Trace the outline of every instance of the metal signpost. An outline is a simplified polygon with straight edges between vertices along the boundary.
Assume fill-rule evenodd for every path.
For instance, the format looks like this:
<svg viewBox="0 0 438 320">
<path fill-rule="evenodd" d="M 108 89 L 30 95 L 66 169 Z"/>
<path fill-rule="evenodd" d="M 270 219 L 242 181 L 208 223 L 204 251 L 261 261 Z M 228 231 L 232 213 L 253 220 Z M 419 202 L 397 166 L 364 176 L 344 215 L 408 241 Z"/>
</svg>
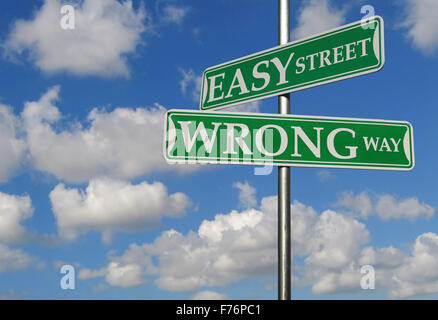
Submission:
<svg viewBox="0 0 438 320">
<path fill-rule="evenodd" d="M 278 215 L 278 300 L 291 300 L 291 267 L 292 263 L 291 246 L 291 229 L 290 180 L 290 168 L 286 166 L 280 166 L 278 169 L 278 195 L 277 199 Z M 278 43 L 280 46 L 289 43 L 290 27 L 290 0 L 278 0 Z M 290 113 L 290 95 L 287 93 L 278 97 L 278 113 L 286 115 Z M 286 72 L 284 72 L 284 79 L 286 82 Z M 274 63 L 278 61 L 273 58 Z"/>
<path fill-rule="evenodd" d="M 383 19 L 377 16 L 347 25 L 301 40 L 289 43 L 290 25 L 290 0 L 278 0 L 278 16 L 279 46 L 207 69 L 203 74 L 200 101 L 200 111 L 182 110 L 171 110 L 166 113 L 165 122 L 164 157 L 168 162 L 185 163 L 241 164 L 258 165 L 278 165 L 278 300 L 289 300 L 291 296 L 291 239 L 290 166 L 396 170 L 411 170 L 415 164 L 412 126 L 408 122 L 396 121 L 290 115 L 290 92 L 379 71 L 384 66 L 384 32 Z M 219 113 L 214 110 L 265 98 L 278 96 L 278 114 L 242 113 Z"/>
<path fill-rule="evenodd" d="M 200 101 L 200 110 L 207 110 L 218 109 L 295 91 L 366 74 L 380 70 L 384 64 L 384 34 L 383 18 L 376 16 L 364 22 L 360 21 L 340 27 L 325 33 L 305 39 L 288 43 L 290 30 L 283 27 L 289 26 L 289 4 L 287 0 L 279 0 L 279 29 L 284 34 L 279 40 L 280 46 L 206 69 L 203 74 Z"/>
</svg>

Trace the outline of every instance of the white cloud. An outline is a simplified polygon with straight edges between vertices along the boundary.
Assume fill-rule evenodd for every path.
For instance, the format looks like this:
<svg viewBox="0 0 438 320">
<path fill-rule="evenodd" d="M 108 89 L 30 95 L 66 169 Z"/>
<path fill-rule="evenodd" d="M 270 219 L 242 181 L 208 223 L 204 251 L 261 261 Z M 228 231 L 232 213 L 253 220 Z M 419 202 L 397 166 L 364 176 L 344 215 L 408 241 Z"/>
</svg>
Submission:
<svg viewBox="0 0 438 320">
<path fill-rule="evenodd" d="M 395 219 L 399 219 L 404 218 L 413 220 L 420 217 L 427 219 L 432 217 L 434 215 L 435 209 L 431 206 L 427 204 L 419 202 L 417 198 L 409 198 L 399 201 L 398 201 L 393 197 L 389 195 L 381 195 L 378 197 L 378 201 L 376 205 L 376 211 L 379 216 L 384 220 Z"/>
<path fill-rule="evenodd" d="M 26 148 L 24 140 L 18 137 L 20 126 L 19 119 L 13 115 L 11 107 L 0 104 L 0 155 L 1 153 L 0 162 L 0 182 L 5 182 L 20 165 L 23 159 Z"/>
<path fill-rule="evenodd" d="M 126 108 L 117 108 L 110 113 L 103 110 L 93 109 L 88 116 L 89 127 L 84 128 L 78 123 L 71 124 L 69 128 L 61 131 L 54 128 L 63 117 L 59 110 L 54 104 L 59 98 L 59 87 L 53 87 L 37 101 L 31 102 L 26 102 L 22 116 L 27 133 L 27 139 L 31 161 L 36 169 L 53 174 L 59 179 L 74 183 L 85 182 L 96 177 L 107 176 L 119 179 L 130 179 L 152 172 L 168 170 L 182 171 L 197 170 L 198 166 L 182 165 L 168 165 L 162 155 L 164 116 L 166 109 L 158 104 L 154 107 L 149 109 L 141 108 L 134 109 Z"/>
<path fill-rule="evenodd" d="M 387 288 L 391 287 L 392 283 L 391 277 L 393 276 L 394 272 L 405 260 L 406 255 L 401 251 L 393 247 L 381 248 L 375 249 L 371 247 L 366 247 L 361 250 L 356 246 L 355 250 L 350 251 L 351 255 L 344 265 L 334 268 L 330 268 L 322 265 L 306 264 L 305 274 L 308 282 L 313 283 L 312 292 L 316 294 L 356 293 L 363 291 L 360 285 L 361 279 L 363 275 L 360 272 L 362 266 L 369 265 L 373 267 L 375 271 L 375 285 L 377 289 Z"/>
<path fill-rule="evenodd" d="M 126 288 L 134 287 L 146 284 L 147 282 L 144 276 L 144 268 L 152 265 L 151 256 L 147 255 L 143 248 L 135 244 L 130 244 L 128 251 L 127 249 L 122 257 L 112 257 L 110 262 L 107 267 L 97 270 L 97 273 L 104 271 L 101 275 L 96 274 L 92 277 L 100 276 L 104 276 L 107 283 L 111 285 Z M 91 275 L 92 270 L 88 271 Z"/>
<path fill-rule="evenodd" d="M 366 265 L 370 265 L 374 267 L 376 280 L 375 279 L 376 289 L 388 289 L 389 297 L 400 299 L 416 296 L 423 296 L 427 294 L 434 294 L 438 293 L 438 271 L 436 267 L 438 263 L 438 235 L 430 232 L 419 235 L 412 247 L 410 254 L 406 254 L 400 250 L 393 247 L 375 249 L 371 247 L 364 248 L 357 257 L 353 258 L 349 264 L 345 267 L 337 269 L 316 268 L 310 265 L 306 266 L 306 273 L 309 279 L 314 280 L 313 292 L 326 294 L 344 292 L 357 292 L 361 291 L 359 284 L 361 278 L 359 272 L 361 266 Z"/>
<path fill-rule="evenodd" d="M 438 19 L 437 15 L 438 9 L 438 2 L 435 0 L 406 0 L 401 2 L 406 6 L 407 17 L 402 25 L 408 28 L 407 36 L 411 39 L 415 47 L 428 54 L 434 52 L 438 47 L 438 35 L 436 31 L 438 28 Z"/>
<path fill-rule="evenodd" d="M 351 192 L 344 192 L 341 197 L 337 200 L 336 206 L 346 208 L 353 211 L 353 212 L 357 213 L 362 217 L 368 217 L 373 211 L 373 205 L 370 198 L 368 192 L 364 191 L 359 194 L 355 195 Z"/>
<path fill-rule="evenodd" d="M 246 183 L 236 182 L 232 185 L 239 190 L 239 202 L 242 207 L 247 208 L 256 207 L 257 205 L 256 193 L 256 189 L 253 187 L 249 185 L 247 181 L 244 182 Z"/>
<path fill-rule="evenodd" d="M 400 266 L 405 260 L 405 254 L 400 250 L 391 246 L 391 247 L 375 249 L 371 247 L 367 247 L 362 250 L 358 262 L 362 266 L 367 265 L 371 265 L 376 268 L 380 269 L 385 268 L 394 268 Z"/>
<path fill-rule="evenodd" d="M 192 205 L 190 200 L 184 193 L 176 193 L 169 195 L 166 187 L 160 181 L 149 184 L 145 182 L 135 185 L 121 181 L 102 178 L 90 181 L 85 192 L 77 189 L 67 189 L 64 184 L 58 184 L 51 192 L 49 196 L 55 217 L 56 217 L 59 235 L 64 239 L 73 240 L 80 234 L 93 230 L 101 231 L 104 242 L 110 242 L 112 231 L 138 231 L 152 228 L 157 226 L 163 216 L 179 217 L 185 214 L 188 208 Z"/>
<path fill-rule="evenodd" d="M 21 223 L 25 220 L 31 218 L 34 210 L 29 196 L 21 196 L 11 195 L 0 192 L 0 274 L 6 272 L 21 270 L 26 269 L 33 266 L 37 268 L 42 268 L 46 264 L 35 257 L 24 252 L 20 249 L 9 248 L 6 244 L 15 244 L 27 240 L 28 236 L 28 231 Z"/>
<path fill-rule="evenodd" d="M 317 294 L 330 294 L 342 292 L 356 292 L 360 290 L 360 279 L 361 275 L 357 267 L 352 263 L 347 266 L 340 271 L 327 269 L 321 268 L 323 269 L 314 270 L 310 266 L 306 271 L 308 275 L 313 273 L 311 276 L 314 283 L 312 287 L 312 293 Z"/>
<path fill-rule="evenodd" d="M 4 245 L 0 243 L 0 274 L 9 271 L 23 270 L 33 265 L 39 264 L 35 257 L 29 255 L 25 253 L 20 249 L 11 249 Z"/>
<path fill-rule="evenodd" d="M 277 223 L 276 196 L 262 198 L 260 210 L 250 209 L 241 212 L 233 211 L 228 214 L 219 214 L 212 220 L 204 220 L 197 232 L 190 231 L 185 235 L 174 230 L 165 231 L 151 243 L 140 245 L 133 244 L 119 257 L 112 257 L 107 267 L 93 271 L 88 270 L 88 278 L 104 276 L 108 284 L 126 287 L 152 283 L 164 290 L 172 291 L 193 292 L 210 287 L 224 286 L 257 275 L 275 274 L 277 265 L 277 254 L 276 237 Z M 430 293 L 438 293 L 438 235 L 433 233 L 421 234 L 416 241 L 410 256 L 393 246 L 381 248 L 363 247 L 371 238 L 364 224 L 350 217 L 328 209 L 318 216 L 313 209 L 295 201 L 292 207 L 292 254 L 304 257 L 304 266 L 297 267 L 298 273 L 293 276 L 296 284 L 311 285 L 313 294 L 357 293 L 362 291 L 360 284 L 362 276 L 360 271 L 362 266 L 369 265 L 375 267 L 376 289 L 388 289 L 390 297 L 401 298 Z M 132 275 L 128 275 L 122 270 L 133 270 Z M 114 279 L 108 277 L 114 273 L 118 276 Z M 113 267 L 117 272 L 109 273 Z"/>
<path fill-rule="evenodd" d="M 434 294 L 438 293 L 438 280 L 428 282 L 416 283 L 415 281 L 411 282 L 399 282 L 398 278 L 394 277 L 393 279 L 396 284 L 397 288 L 390 291 L 390 298 L 402 299 L 415 296 L 423 296 L 429 294 Z"/>
<path fill-rule="evenodd" d="M 369 242 L 369 233 L 365 225 L 352 218 L 344 216 L 331 210 L 327 210 L 322 213 L 313 229 L 312 249 L 312 253 L 306 260 L 306 265 L 314 265 L 329 269 L 339 269 L 344 267 L 352 261 L 360 251 L 360 247 Z"/>
<path fill-rule="evenodd" d="M 230 230 L 235 231 L 244 230 L 246 227 L 253 228 L 263 219 L 263 213 L 253 209 L 252 209 L 242 212 L 233 211 L 226 215 L 222 214 L 216 215 L 214 220 L 211 221 L 205 220 L 202 222 L 199 228 L 198 233 L 200 237 L 212 243 L 221 241 L 226 233 Z"/>
<path fill-rule="evenodd" d="M 191 296 L 191 299 L 194 300 L 226 300 L 228 299 L 227 295 L 218 293 L 213 291 L 207 290 L 203 291 L 201 291 Z"/>
<path fill-rule="evenodd" d="M 45 72 L 50 73 L 64 71 L 79 75 L 95 75 L 108 77 L 121 76 L 129 76 L 129 71 L 126 62 L 126 54 L 133 53 L 141 42 L 141 35 L 146 29 L 144 22 L 146 13 L 142 4 L 138 10 L 134 9 L 130 0 L 121 2 L 114 0 L 84 0 L 75 4 L 75 30 L 65 30 L 61 28 L 60 23 L 62 16 L 60 9 L 63 4 L 60 0 L 45 0 L 43 6 L 35 13 L 33 18 L 29 20 L 17 20 L 13 26 L 5 45 L 8 54 L 28 52 L 31 60 L 35 62 L 36 66 Z"/>
<path fill-rule="evenodd" d="M 205 220 L 199 228 L 198 232 L 190 231 L 186 236 L 174 230 L 165 231 L 151 244 L 133 245 L 120 257 L 112 258 L 111 262 L 117 262 L 120 266 L 136 264 L 143 269 L 143 276 L 138 279 L 138 284 L 142 283 L 147 276 L 155 278 L 154 283 L 162 290 L 192 292 L 206 286 L 218 286 L 227 284 L 255 274 L 261 274 L 274 271 L 276 262 L 276 226 L 274 217 L 269 218 L 261 211 L 250 209 L 242 212 L 234 211 L 227 215 L 218 215 L 211 221 Z M 152 262 L 153 256 L 158 263 Z"/>
<path fill-rule="evenodd" d="M 189 232 L 186 236 L 173 230 L 165 232 L 150 245 L 144 245 L 143 249 L 151 256 L 156 256 L 159 264 L 148 267 L 148 273 L 158 276 L 154 284 L 163 289 L 173 291 L 194 291 L 205 286 L 222 286 L 249 276 L 274 272 L 276 263 L 276 241 L 274 220 L 261 211 L 250 209 L 242 212 L 233 211 L 226 215 L 216 215 L 215 219 L 210 221 L 203 221 L 197 232 Z"/>
<path fill-rule="evenodd" d="M 370 215 L 374 214 L 378 215 L 381 219 L 386 221 L 392 219 L 398 220 L 401 219 L 405 219 L 414 220 L 418 218 L 430 218 L 434 215 L 435 209 L 431 206 L 425 203 L 420 203 L 416 197 L 413 197 L 400 200 L 397 199 L 393 196 L 385 194 L 379 195 L 369 194 L 371 193 L 365 191 L 355 196 L 351 192 L 343 193 L 336 204 L 336 206 L 347 208 L 362 217 L 367 217 Z"/>
<path fill-rule="evenodd" d="M 233 211 L 228 214 L 217 214 L 213 220 L 203 220 L 197 232 L 190 231 L 185 235 L 174 230 L 165 231 L 152 243 L 131 246 L 122 256 L 113 258 L 110 263 L 117 262 L 119 267 L 137 265 L 136 271 L 141 270 L 141 277 L 138 273 L 131 285 L 139 285 L 149 278 L 161 289 L 172 291 L 194 292 L 202 288 L 222 286 L 253 276 L 276 273 L 277 264 L 277 197 L 262 198 L 260 210 L 248 209 L 241 212 Z M 311 208 L 294 201 L 292 208 L 292 252 L 296 255 L 311 257 L 305 262 L 315 269 L 331 271 L 349 264 L 349 260 L 359 256 L 361 245 L 368 241 L 368 232 L 364 225 L 353 219 L 331 211 L 326 211 L 320 216 Z M 319 273 L 319 278 L 311 278 L 316 282 L 323 276 Z"/>
<path fill-rule="evenodd" d="M 98 270 L 94 270 L 85 268 L 81 269 L 78 276 L 78 279 L 83 280 L 87 280 L 101 277 L 105 277 L 107 283 L 113 286 L 117 286 L 127 288 L 138 286 L 146 283 L 142 276 L 142 270 L 140 265 L 135 263 L 129 263 L 122 264 L 119 262 L 111 262 L 106 268 L 102 268 Z"/>
<path fill-rule="evenodd" d="M 145 282 L 142 278 L 142 271 L 141 267 L 137 264 L 133 264 L 121 265 L 115 262 L 112 262 L 108 265 L 106 277 L 106 281 L 111 285 L 126 288 L 138 286 L 143 284 Z"/>
<path fill-rule="evenodd" d="M 434 233 L 425 233 L 416 238 L 412 251 L 412 253 L 407 260 L 401 267 L 397 269 L 393 278 L 395 284 L 390 293 L 390 296 L 396 298 L 404 298 L 412 296 L 434 293 L 438 293 L 438 268 L 436 267 L 438 264 L 438 235 Z"/>
<path fill-rule="evenodd" d="M 161 15 L 161 19 L 163 22 L 170 23 L 181 24 L 183 20 L 186 16 L 190 10 L 190 8 L 188 7 L 177 6 L 172 4 L 166 4 L 162 9 Z"/>
<path fill-rule="evenodd" d="M 180 68 L 179 70 L 182 76 L 182 80 L 181 78 L 179 85 L 180 83 L 181 92 L 185 95 L 189 94 L 188 93 L 189 88 L 190 90 L 190 95 L 193 101 L 199 103 L 200 99 L 200 95 L 202 83 L 202 76 L 200 75 L 196 75 L 194 71 L 191 69 L 184 69 Z"/>
<path fill-rule="evenodd" d="M 393 277 L 397 269 L 402 266 L 406 259 L 406 255 L 400 250 L 393 247 L 380 248 L 376 249 L 369 247 L 364 248 L 360 251 L 360 247 L 356 247 L 347 263 L 336 268 L 330 268 L 322 265 L 306 264 L 305 270 L 305 274 L 307 282 L 312 283 L 312 292 L 316 294 L 356 293 L 364 292 L 360 285 L 363 274 L 360 273 L 362 266 L 369 265 L 374 268 L 375 286 L 378 290 L 392 288 L 394 284 Z M 370 295 L 373 292 L 369 291 Z"/>
<path fill-rule="evenodd" d="M 297 18 L 298 24 L 292 29 L 292 39 L 301 39 L 339 26 L 344 24 L 346 9 L 337 9 L 331 6 L 331 0 L 308 0 L 303 2 L 304 7 L 300 8 L 298 17 Z"/>
<path fill-rule="evenodd" d="M 327 209 L 321 214 L 313 227 L 307 232 L 311 232 L 311 238 L 309 242 L 308 256 L 305 259 L 304 280 L 308 283 L 312 284 L 312 292 L 316 294 L 327 294 L 341 292 L 351 292 L 360 290 L 360 270 L 355 262 L 360 253 L 361 247 L 369 241 L 369 232 L 363 224 L 354 219 Z"/>
<path fill-rule="evenodd" d="M 9 244 L 24 241 L 27 237 L 27 231 L 21 224 L 21 222 L 32 217 L 34 210 L 29 196 L 18 196 L 5 194 L 0 192 L 0 242 Z"/>
</svg>

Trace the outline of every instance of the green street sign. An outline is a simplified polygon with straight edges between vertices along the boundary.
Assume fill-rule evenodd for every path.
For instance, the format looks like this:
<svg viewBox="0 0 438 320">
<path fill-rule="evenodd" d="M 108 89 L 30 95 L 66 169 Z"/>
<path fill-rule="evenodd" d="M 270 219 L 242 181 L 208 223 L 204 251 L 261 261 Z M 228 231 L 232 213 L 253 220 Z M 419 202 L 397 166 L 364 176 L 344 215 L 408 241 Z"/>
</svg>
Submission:
<svg viewBox="0 0 438 320">
<path fill-rule="evenodd" d="M 226 63 L 206 69 L 203 75 L 200 102 L 200 110 L 217 109 L 292 92 L 377 71 L 384 66 L 384 25 L 382 17 L 376 16 L 365 21 L 360 21 L 337 28 L 325 33 L 303 39 L 257 53 Z"/>
<path fill-rule="evenodd" d="M 413 129 L 409 122 L 360 119 L 250 113 L 226 113 L 183 110 L 171 110 L 166 113 L 164 148 L 164 156 L 169 162 L 188 163 L 237 164 L 321 167 L 397 170 L 411 170 L 414 166 Z"/>
</svg>

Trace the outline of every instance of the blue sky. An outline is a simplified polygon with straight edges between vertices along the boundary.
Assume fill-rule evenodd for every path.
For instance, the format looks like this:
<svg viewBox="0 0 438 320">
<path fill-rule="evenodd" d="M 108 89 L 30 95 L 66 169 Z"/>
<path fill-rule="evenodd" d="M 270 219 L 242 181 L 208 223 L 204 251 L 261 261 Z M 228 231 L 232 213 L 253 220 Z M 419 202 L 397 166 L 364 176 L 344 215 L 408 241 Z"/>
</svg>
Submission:
<svg viewBox="0 0 438 320">
<path fill-rule="evenodd" d="M 199 109 L 200 78 L 205 68 L 277 46 L 277 1 L 246 0 L 190 1 L 185 0 L 127 1 L 105 0 L 61 1 L 55 0 L 34 1 L 18 0 L 0 2 L 1 79 L 0 84 L 0 293 L 0 298 L 51 299 L 189 299 L 194 298 L 277 299 L 276 212 L 277 174 L 255 175 L 255 167 L 230 165 L 188 166 L 167 164 L 162 156 L 164 113 L 168 108 Z M 411 172 L 302 168 L 291 168 L 293 277 L 292 296 L 296 299 L 346 299 L 438 298 L 438 244 L 436 147 L 437 87 L 433 77 L 438 70 L 437 2 L 430 0 L 379 1 L 291 0 L 291 38 L 296 39 L 362 19 L 361 6 L 370 4 L 385 21 L 385 66 L 379 72 L 290 94 L 294 114 L 410 121 L 414 128 L 416 166 Z M 234 108 L 239 111 L 277 113 L 276 97 Z M 75 30 L 62 30 L 60 8 L 67 3 L 75 7 Z M 75 266 L 75 290 L 63 290 L 60 286 L 62 264 Z M 361 267 L 368 264 L 375 268 L 375 290 L 360 289 Z"/>
</svg>

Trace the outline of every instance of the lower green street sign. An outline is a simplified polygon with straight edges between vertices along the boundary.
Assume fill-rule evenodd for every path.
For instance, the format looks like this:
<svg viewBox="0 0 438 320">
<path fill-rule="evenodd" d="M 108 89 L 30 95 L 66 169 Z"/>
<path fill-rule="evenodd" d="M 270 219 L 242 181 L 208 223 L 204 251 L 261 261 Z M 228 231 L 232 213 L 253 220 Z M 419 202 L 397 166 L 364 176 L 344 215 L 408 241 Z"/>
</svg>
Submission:
<svg viewBox="0 0 438 320">
<path fill-rule="evenodd" d="M 409 122 L 396 121 L 288 115 L 245 113 L 226 113 L 183 110 L 171 110 L 166 113 L 164 147 L 164 156 L 169 162 L 188 163 L 237 164 L 321 167 L 397 170 L 411 170 L 414 166 L 413 128 Z"/>
</svg>

